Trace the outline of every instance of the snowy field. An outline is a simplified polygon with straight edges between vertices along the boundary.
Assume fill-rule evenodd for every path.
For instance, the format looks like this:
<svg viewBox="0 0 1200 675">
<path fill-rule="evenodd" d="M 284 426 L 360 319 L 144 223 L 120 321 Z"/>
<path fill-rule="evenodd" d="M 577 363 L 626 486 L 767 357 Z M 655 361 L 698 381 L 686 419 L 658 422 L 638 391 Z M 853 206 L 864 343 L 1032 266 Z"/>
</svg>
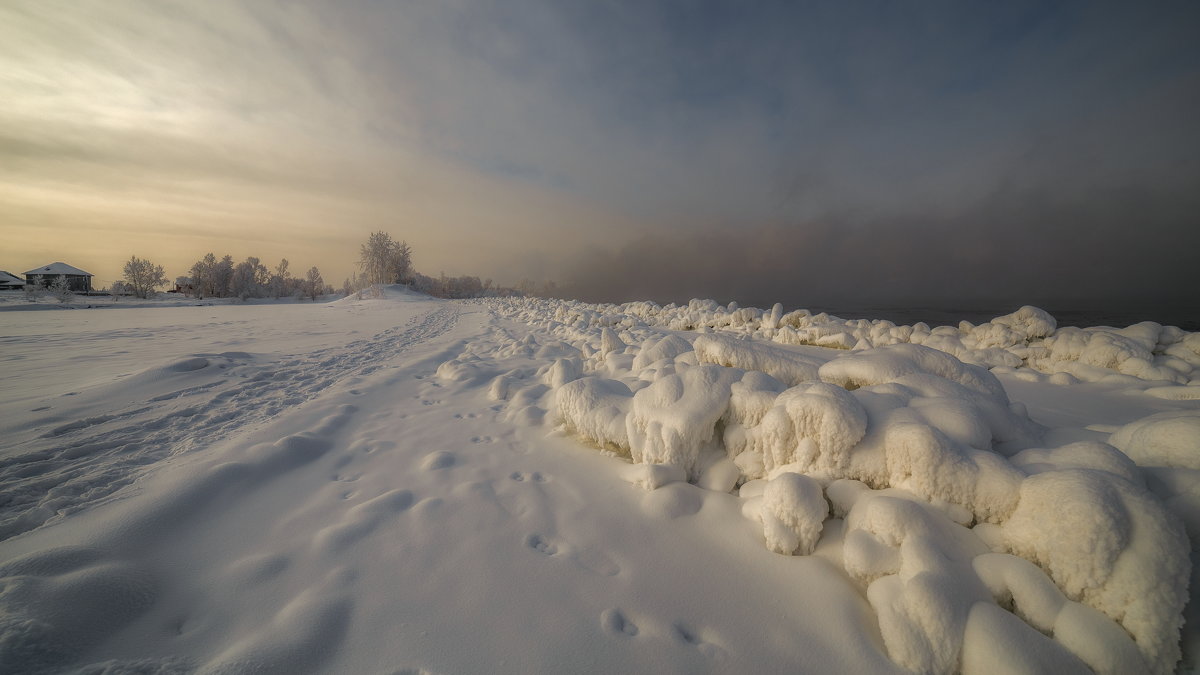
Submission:
<svg viewBox="0 0 1200 675">
<path fill-rule="evenodd" d="M 1042 672 L 1167 673 L 1195 669 L 1200 633 L 1189 601 L 1192 541 L 1200 541 L 1200 335 L 1145 322 L 1128 328 L 1058 328 L 1046 313 L 1029 307 L 981 325 L 933 328 L 693 302 L 686 306 L 597 305 L 541 300 L 439 301 L 387 287 L 375 296 L 314 304 L 93 303 L 98 307 L 40 312 L 13 301 L 0 311 L 0 672 L 169 673 L 951 673 Z"/>
</svg>

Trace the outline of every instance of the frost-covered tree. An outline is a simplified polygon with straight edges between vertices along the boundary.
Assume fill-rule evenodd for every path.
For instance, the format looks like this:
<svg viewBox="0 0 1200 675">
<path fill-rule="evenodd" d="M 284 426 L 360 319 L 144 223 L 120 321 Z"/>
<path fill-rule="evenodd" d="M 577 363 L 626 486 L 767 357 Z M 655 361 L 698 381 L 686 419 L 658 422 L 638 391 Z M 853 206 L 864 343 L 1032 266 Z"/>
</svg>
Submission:
<svg viewBox="0 0 1200 675">
<path fill-rule="evenodd" d="M 233 276 L 234 262 L 231 255 L 226 255 L 215 265 L 214 272 L 214 282 L 215 294 L 221 297 L 228 297 L 231 293 L 231 285 Z"/>
<path fill-rule="evenodd" d="M 321 274 L 315 265 L 308 270 L 305 281 L 305 292 L 313 301 L 325 291 L 325 284 Z"/>
<path fill-rule="evenodd" d="M 61 303 L 65 303 L 74 297 L 74 293 L 71 289 L 68 281 L 65 275 L 59 275 L 50 285 L 48 289 L 49 293 Z"/>
<path fill-rule="evenodd" d="M 292 283 L 292 279 L 289 270 L 289 261 L 285 258 L 280 261 L 275 269 L 270 281 L 270 284 L 272 297 L 277 299 L 289 294 L 289 287 Z"/>
<path fill-rule="evenodd" d="M 400 241 L 396 248 L 396 254 L 394 262 L 394 269 L 396 282 L 407 284 L 411 282 L 413 269 L 412 270 L 411 247 L 404 241 Z"/>
<path fill-rule="evenodd" d="M 410 281 L 412 273 L 411 248 L 405 241 L 396 242 L 388 233 L 380 231 L 371 234 L 366 242 L 361 246 L 359 264 L 365 284 L 381 284 L 406 283 Z"/>
<path fill-rule="evenodd" d="M 201 299 L 216 295 L 214 279 L 217 262 L 214 253 L 208 253 L 200 260 L 193 264 L 189 271 L 193 284 L 194 294 Z"/>
<path fill-rule="evenodd" d="M 267 281 L 270 277 L 270 272 L 256 257 L 252 256 L 232 267 L 229 283 L 229 290 L 230 294 L 243 300 L 252 297 L 261 297 Z"/>
<path fill-rule="evenodd" d="M 148 260 L 132 256 L 123 269 L 124 281 L 130 291 L 138 298 L 147 298 L 152 296 L 157 288 L 167 283 L 163 267 L 155 264 Z"/>
</svg>

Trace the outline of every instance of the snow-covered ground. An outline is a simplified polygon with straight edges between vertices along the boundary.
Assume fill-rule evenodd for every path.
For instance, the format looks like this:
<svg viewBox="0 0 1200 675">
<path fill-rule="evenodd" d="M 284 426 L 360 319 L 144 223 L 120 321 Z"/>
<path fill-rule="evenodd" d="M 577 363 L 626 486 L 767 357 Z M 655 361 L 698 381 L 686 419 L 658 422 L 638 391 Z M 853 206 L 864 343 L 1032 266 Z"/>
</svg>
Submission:
<svg viewBox="0 0 1200 675">
<path fill-rule="evenodd" d="M 1058 329 L 1051 317 L 1031 307 L 982 325 L 932 328 L 694 302 L 686 306 L 596 305 L 544 300 L 437 301 L 390 287 L 379 295 L 314 304 L 117 303 L 118 307 L 51 311 L 0 310 L 0 672 L 410 673 L 649 672 L 1167 672 L 1194 667 L 1200 639 L 1188 602 L 1192 541 L 1200 540 L 1200 335 L 1147 323 L 1124 329 Z"/>
</svg>

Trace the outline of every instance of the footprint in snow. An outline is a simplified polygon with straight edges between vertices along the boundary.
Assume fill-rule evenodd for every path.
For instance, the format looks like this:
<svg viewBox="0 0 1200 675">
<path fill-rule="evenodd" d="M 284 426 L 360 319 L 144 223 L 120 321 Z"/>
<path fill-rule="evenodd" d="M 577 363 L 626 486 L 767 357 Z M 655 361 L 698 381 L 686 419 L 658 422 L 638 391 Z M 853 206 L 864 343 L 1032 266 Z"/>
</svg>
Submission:
<svg viewBox="0 0 1200 675">
<path fill-rule="evenodd" d="M 716 658 L 725 656 L 726 652 L 720 647 L 712 642 L 706 641 L 698 630 L 694 629 L 683 622 L 677 621 L 672 626 L 672 633 L 675 639 L 684 645 L 694 647 L 707 657 Z"/>
<path fill-rule="evenodd" d="M 603 576 L 614 576 L 620 573 L 620 567 L 605 554 L 598 550 L 577 547 L 567 542 L 562 542 L 540 534 L 535 533 L 528 536 L 525 541 L 525 545 L 530 549 L 551 557 L 568 560 L 584 570 Z"/>
<path fill-rule="evenodd" d="M 520 472 L 514 472 L 510 475 L 510 479 L 517 482 L 534 482 L 541 483 L 548 482 L 549 479 L 539 472 L 535 472 L 528 474 Z"/>
<path fill-rule="evenodd" d="M 618 609 L 615 608 L 604 611 L 601 616 L 601 624 L 606 631 L 614 635 L 624 637 L 632 637 L 637 635 L 639 631 L 637 626 L 631 621 Z"/>
<path fill-rule="evenodd" d="M 530 534 L 526 540 L 526 545 L 530 548 L 541 553 L 550 556 L 555 556 L 558 552 L 558 547 L 554 542 L 538 534 Z"/>
</svg>

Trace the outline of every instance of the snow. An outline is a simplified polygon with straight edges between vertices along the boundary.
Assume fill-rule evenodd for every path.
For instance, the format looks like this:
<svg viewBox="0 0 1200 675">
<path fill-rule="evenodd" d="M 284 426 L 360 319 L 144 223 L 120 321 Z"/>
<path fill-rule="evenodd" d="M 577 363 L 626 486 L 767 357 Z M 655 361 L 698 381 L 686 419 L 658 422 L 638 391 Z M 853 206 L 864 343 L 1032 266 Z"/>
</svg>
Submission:
<svg viewBox="0 0 1200 675">
<path fill-rule="evenodd" d="M 26 271 L 24 274 L 27 276 L 32 274 L 37 275 L 66 275 L 91 276 L 91 274 L 78 268 L 62 262 L 54 262 L 47 265 Z"/>
<path fill-rule="evenodd" d="M 1190 601 L 1200 519 L 1200 338 L 1150 321 L 1125 328 L 1058 328 L 1052 316 L 1030 306 L 981 324 L 931 328 L 715 303 L 598 305 L 537 299 L 438 301 L 392 286 L 325 303 L 203 304 L 176 298 L 40 312 L 23 300 L 0 304 L 4 373 L 0 386 L 0 672 L 930 672 L 1174 672 L 1198 667 L 1200 614 Z"/>
<path fill-rule="evenodd" d="M 1200 469 L 1200 414 L 1200 410 L 1187 410 L 1161 413 L 1147 417 L 1124 426 L 1112 435 L 1110 443 L 1141 466 L 1155 466 Z"/>
<path fill-rule="evenodd" d="M 824 522 L 828 515 L 828 508 L 819 483 L 814 479 L 799 473 L 784 472 L 769 481 L 763 490 L 760 515 L 768 549 L 784 555 L 808 555 L 812 553 L 818 542 Z"/>
</svg>

